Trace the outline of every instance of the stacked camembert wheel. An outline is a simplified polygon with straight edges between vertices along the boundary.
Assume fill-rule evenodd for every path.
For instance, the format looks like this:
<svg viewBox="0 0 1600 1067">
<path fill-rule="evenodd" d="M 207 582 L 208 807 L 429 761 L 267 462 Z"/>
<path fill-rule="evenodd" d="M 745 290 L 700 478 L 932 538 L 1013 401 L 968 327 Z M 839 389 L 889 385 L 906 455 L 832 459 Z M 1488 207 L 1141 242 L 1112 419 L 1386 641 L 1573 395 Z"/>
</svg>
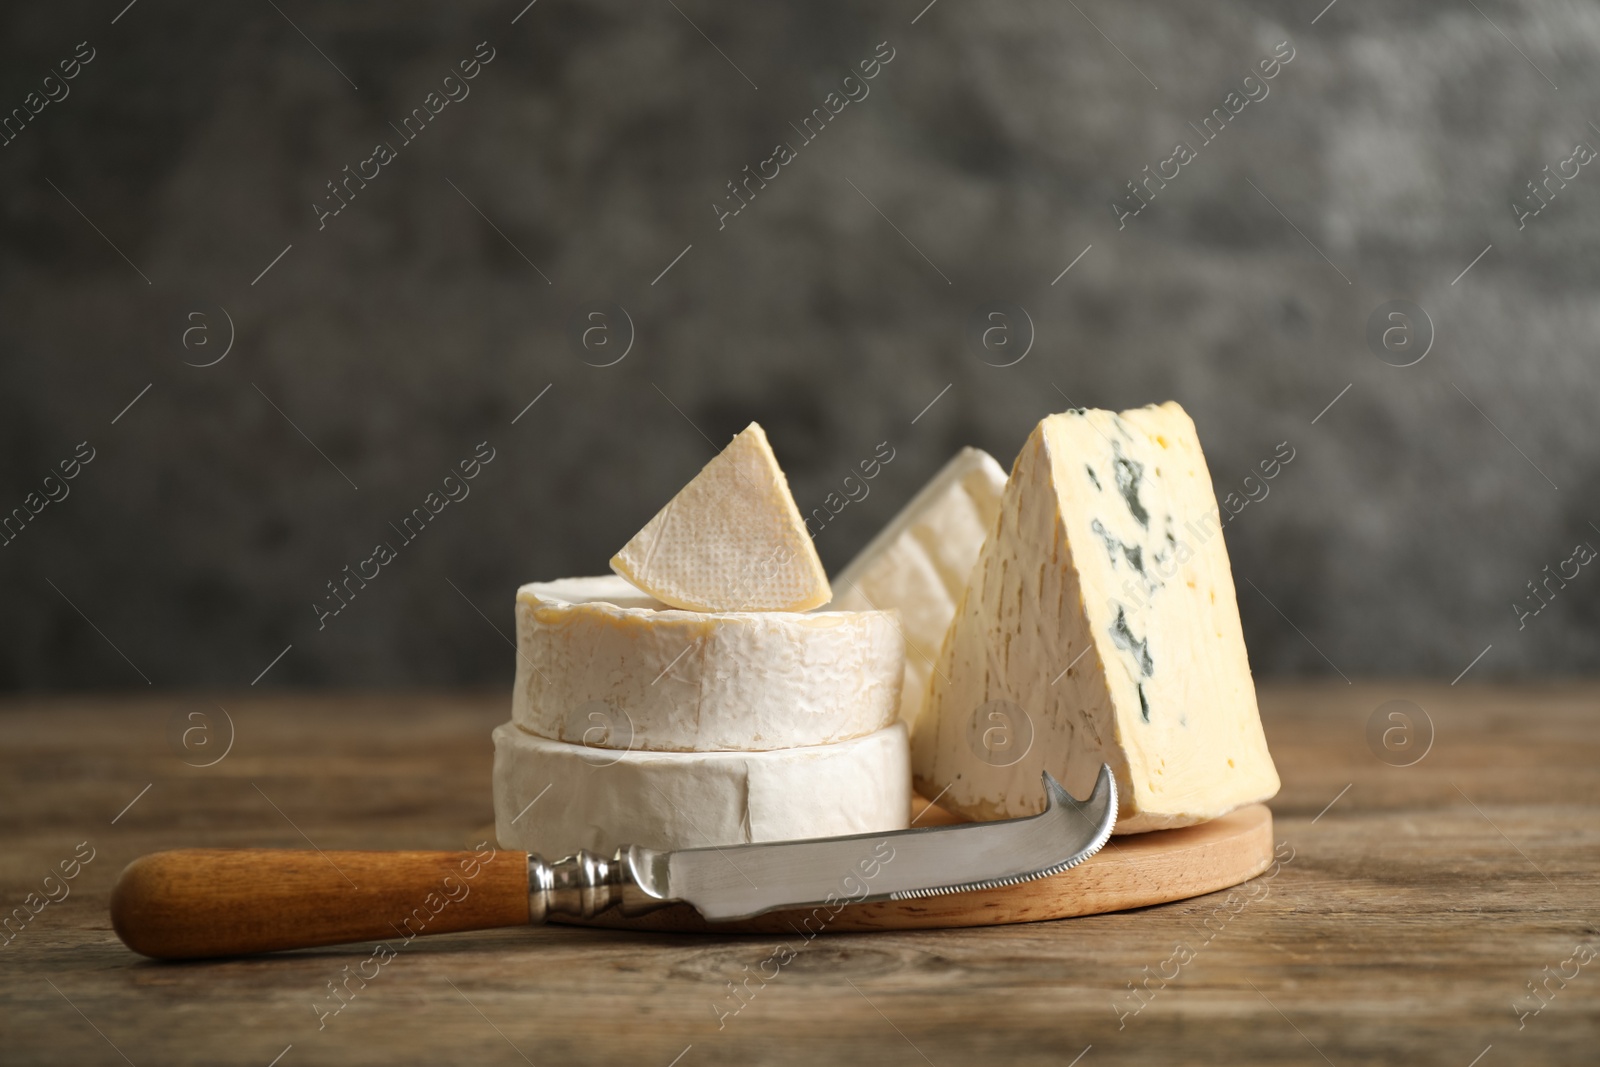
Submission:
<svg viewBox="0 0 1600 1067">
<path fill-rule="evenodd" d="M 670 849 L 873 832 L 906 827 L 911 807 L 907 730 L 898 721 L 906 647 L 892 610 L 809 611 L 832 598 L 827 578 L 762 429 L 753 423 L 714 459 L 611 560 L 617 575 L 526 585 L 517 596 L 518 657 L 512 721 L 496 729 L 494 783 L 500 844 L 556 857 L 584 848 L 607 853 L 624 844 Z"/>
</svg>

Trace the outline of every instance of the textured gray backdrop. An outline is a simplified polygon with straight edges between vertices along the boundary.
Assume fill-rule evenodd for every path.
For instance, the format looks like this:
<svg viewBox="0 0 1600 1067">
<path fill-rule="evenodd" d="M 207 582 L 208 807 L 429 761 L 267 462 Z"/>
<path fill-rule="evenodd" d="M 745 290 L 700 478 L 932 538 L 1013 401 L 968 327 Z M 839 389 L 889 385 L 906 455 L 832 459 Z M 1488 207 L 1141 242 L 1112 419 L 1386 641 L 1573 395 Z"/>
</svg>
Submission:
<svg viewBox="0 0 1600 1067">
<path fill-rule="evenodd" d="M 1600 168 L 1564 162 L 1600 139 L 1600 8 L 1567 1 L 1108 3 L 711 4 L 707 0 L 450 4 L 74 2 L 7 6 L 0 35 L 0 108 L 19 108 L 0 156 L 5 238 L 0 263 L 0 509 L 62 492 L 0 549 L 0 687 L 240 686 L 299 685 L 503 684 L 511 675 L 511 596 L 519 581 L 604 571 L 607 559 L 727 438 L 753 418 L 765 424 L 805 511 L 886 441 L 895 459 L 816 539 L 834 570 L 961 444 L 981 445 L 1008 464 L 1036 419 L 1071 405 L 1125 407 L 1174 397 L 1195 416 L 1221 494 L 1286 441 L 1296 456 L 1227 529 L 1253 663 L 1261 674 L 1423 674 L 1470 679 L 1593 671 L 1600 662 L 1600 567 L 1587 567 L 1520 623 L 1513 603 L 1585 539 L 1600 547 L 1597 303 Z M 495 457 L 410 545 L 390 530 L 483 441 Z M 1404 369 L 1379 360 L 1365 334 L 1374 308 L 1397 298 L 1421 306 L 1400 325 L 1428 355 Z M 382 539 L 400 551 L 322 630 L 313 603 Z M 1195 156 L 1121 228 L 1111 203 L 1181 140 Z M 1294 57 L 1234 116 L 1227 96 L 1285 40 Z M 973 344 L 969 320 L 987 304 L 1009 304 L 1010 349 Z M 1520 225 L 1512 204 L 1548 167 L 1578 172 Z M 319 229 L 318 209 L 346 165 L 378 174 Z M 778 173 L 735 217 L 726 185 L 748 166 Z M 455 94 L 409 143 L 395 126 L 446 89 Z M 834 92 L 838 112 L 809 144 L 795 127 Z M 85 440 L 95 457 L 68 483 L 43 482 Z M 482 43 L 491 59 L 466 83 L 443 80 Z M 842 80 L 875 51 L 894 57 L 868 82 Z M 1220 106 L 1229 124 L 1208 144 L 1192 126 Z M 77 51 L 94 57 L 69 81 L 43 79 Z M 365 165 L 381 141 L 395 158 Z"/>
</svg>

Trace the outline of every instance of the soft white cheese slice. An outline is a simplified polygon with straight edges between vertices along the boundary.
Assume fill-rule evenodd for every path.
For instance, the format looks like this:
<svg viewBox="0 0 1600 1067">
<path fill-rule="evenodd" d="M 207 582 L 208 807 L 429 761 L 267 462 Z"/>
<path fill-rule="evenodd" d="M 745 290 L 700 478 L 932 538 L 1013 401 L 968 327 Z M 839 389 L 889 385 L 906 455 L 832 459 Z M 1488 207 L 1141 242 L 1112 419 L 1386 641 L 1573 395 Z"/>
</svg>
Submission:
<svg viewBox="0 0 1600 1067">
<path fill-rule="evenodd" d="M 513 721 L 538 736 L 592 746 L 670 751 L 756 751 L 839 742 L 878 731 L 895 721 L 902 683 L 904 643 L 892 611 L 702 613 L 669 609 L 615 575 L 524 585 L 517 594 L 517 670 L 513 699 Z"/>
<path fill-rule="evenodd" d="M 494 730 L 495 756 L 493 778 L 497 836 L 501 847 L 528 850 L 552 860 L 583 849 L 608 854 L 629 843 L 664 850 L 888 831 L 907 828 L 910 810 L 909 756 L 905 731 L 899 723 L 863 737 L 830 745 L 756 753 L 670 753 L 597 749 L 539 738 L 508 722 Z"/>
<path fill-rule="evenodd" d="M 869 543 L 832 582 L 836 594 L 829 609 L 856 611 L 898 608 L 906 645 L 905 675 L 899 717 L 912 728 L 922 709 L 928 679 L 982 546 L 997 517 L 1006 480 L 1005 470 L 986 452 L 968 446 L 947 463 Z"/>
<path fill-rule="evenodd" d="M 986 543 L 945 643 L 914 740 L 914 772 L 919 790 L 945 807 L 979 818 L 1017 817 L 1040 810 L 1040 770 L 1049 770 L 1076 795 L 1087 795 L 1102 761 L 1111 764 L 1122 800 L 1117 832 L 1137 832 L 1200 822 L 1275 794 L 1280 784 L 1262 733 L 1214 491 L 1193 423 L 1177 403 L 1121 412 L 1079 410 L 1047 417 L 1034 430 L 1013 467 L 996 528 Z"/>
<path fill-rule="evenodd" d="M 828 602 L 831 593 L 822 564 L 762 428 L 753 422 L 713 459 L 610 560 L 614 571 L 669 606 L 700 611 L 804 611 Z"/>
</svg>

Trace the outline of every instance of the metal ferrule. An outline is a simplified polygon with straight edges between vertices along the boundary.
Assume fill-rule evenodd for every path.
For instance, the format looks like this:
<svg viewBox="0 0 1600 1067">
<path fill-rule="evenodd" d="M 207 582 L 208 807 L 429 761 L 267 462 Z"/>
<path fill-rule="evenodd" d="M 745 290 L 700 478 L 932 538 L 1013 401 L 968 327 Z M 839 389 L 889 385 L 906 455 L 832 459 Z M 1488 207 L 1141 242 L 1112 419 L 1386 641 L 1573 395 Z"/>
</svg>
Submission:
<svg viewBox="0 0 1600 1067">
<path fill-rule="evenodd" d="M 626 847 L 609 858 L 584 850 L 553 863 L 548 863 L 538 854 L 528 853 L 530 924 L 540 925 L 555 916 L 589 919 L 613 908 L 619 908 L 624 915 L 640 915 L 671 903 L 651 897 L 638 887 L 630 873 Z"/>
</svg>

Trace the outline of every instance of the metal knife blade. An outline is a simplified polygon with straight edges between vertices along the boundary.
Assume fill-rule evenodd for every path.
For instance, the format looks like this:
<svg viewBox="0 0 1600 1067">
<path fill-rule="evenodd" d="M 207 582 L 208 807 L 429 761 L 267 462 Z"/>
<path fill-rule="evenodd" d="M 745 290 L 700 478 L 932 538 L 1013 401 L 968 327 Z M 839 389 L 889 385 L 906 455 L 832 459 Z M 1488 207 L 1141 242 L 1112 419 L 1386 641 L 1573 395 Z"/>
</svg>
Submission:
<svg viewBox="0 0 1600 1067">
<path fill-rule="evenodd" d="M 1047 772 L 1042 774 L 1047 806 L 1039 816 L 842 837 L 661 852 L 635 846 L 625 850 L 625 862 L 635 887 L 659 902 L 684 901 L 694 906 L 706 920 L 723 921 L 747 918 L 778 909 L 929 896 L 1013 884 L 1052 875 L 1071 868 L 1096 853 L 1108 841 L 1118 813 L 1117 787 L 1109 766 L 1103 765 L 1090 797 L 1078 802 Z"/>
</svg>

